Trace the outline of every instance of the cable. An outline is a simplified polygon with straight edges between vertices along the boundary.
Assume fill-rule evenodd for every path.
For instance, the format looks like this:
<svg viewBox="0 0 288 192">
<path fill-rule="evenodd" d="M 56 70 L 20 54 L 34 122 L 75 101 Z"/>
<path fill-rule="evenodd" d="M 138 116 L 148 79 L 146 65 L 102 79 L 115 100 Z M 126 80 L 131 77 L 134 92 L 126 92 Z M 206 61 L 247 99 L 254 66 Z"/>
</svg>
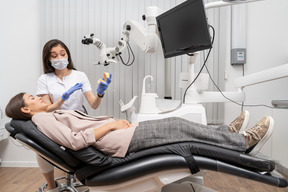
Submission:
<svg viewBox="0 0 288 192">
<path fill-rule="evenodd" d="M 193 85 L 198 78 L 207 62 L 208 59 L 212 49 L 212 46 L 209 50 L 209 51 L 205 60 L 200 70 L 194 79 L 189 85 L 186 89 L 184 93 L 183 99 L 183 103 L 185 103 L 185 100 L 188 89 Z M 212 42 L 211 42 L 213 46 L 215 35 L 215 30 L 213 26 L 209 25 L 209 26 L 212 30 L 213 31 Z M 191 54 L 187 54 L 190 55 L 191 57 Z"/>
<path fill-rule="evenodd" d="M 244 68 L 244 64 L 242 64 L 242 75 L 244 78 L 245 74 L 244 72 L 245 72 Z M 241 111 L 245 110 L 244 109 L 244 101 L 242 102 Z"/>
<path fill-rule="evenodd" d="M 127 42 L 128 48 L 128 61 L 125 63 L 121 55 L 119 55 L 120 58 L 123 65 L 127 66 L 131 66 L 134 62 L 135 60 L 135 56 L 131 47 L 129 43 L 130 42 Z M 133 57 L 132 58 L 132 62 L 130 63 L 129 64 L 130 60 L 130 51 Z"/>
</svg>

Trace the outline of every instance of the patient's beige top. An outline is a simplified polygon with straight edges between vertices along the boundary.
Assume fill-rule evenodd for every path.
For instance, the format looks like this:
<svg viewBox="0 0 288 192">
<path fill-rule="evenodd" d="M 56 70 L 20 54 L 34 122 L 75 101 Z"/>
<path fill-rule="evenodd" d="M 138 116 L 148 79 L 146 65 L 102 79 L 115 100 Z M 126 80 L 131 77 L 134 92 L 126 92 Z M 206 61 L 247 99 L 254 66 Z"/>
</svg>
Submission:
<svg viewBox="0 0 288 192">
<path fill-rule="evenodd" d="M 50 113 L 37 113 L 32 117 L 32 121 L 35 123 L 39 130 L 52 140 L 58 144 L 73 150 L 78 150 L 92 145 L 107 155 L 115 157 L 123 157 L 126 155 L 129 145 L 134 133 L 135 129 L 138 124 L 132 124 L 131 128 L 125 129 L 121 129 L 109 132 L 101 138 L 96 141 L 94 134 L 94 130 L 106 124 L 117 120 L 113 118 L 104 116 L 96 117 L 89 116 L 83 113 L 78 111 L 68 110 L 57 110 Z"/>
</svg>

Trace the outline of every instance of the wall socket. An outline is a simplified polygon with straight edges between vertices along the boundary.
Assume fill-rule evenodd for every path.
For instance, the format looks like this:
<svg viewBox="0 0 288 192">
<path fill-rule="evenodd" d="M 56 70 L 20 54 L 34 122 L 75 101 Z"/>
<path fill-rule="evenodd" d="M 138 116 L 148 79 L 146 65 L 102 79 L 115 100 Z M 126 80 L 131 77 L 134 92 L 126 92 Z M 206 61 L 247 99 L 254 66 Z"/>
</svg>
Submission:
<svg viewBox="0 0 288 192">
<path fill-rule="evenodd" d="M 3 113 L 1 107 L 0 110 L 0 119 L 3 119 Z"/>
<path fill-rule="evenodd" d="M 231 64 L 234 65 L 241 65 L 246 63 L 246 49 L 244 48 L 234 48 L 236 49 L 232 49 L 231 52 Z"/>
<path fill-rule="evenodd" d="M 1 128 L 0 131 L 0 141 L 8 138 L 8 132 L 3 128 Z"/>
<path fill-rule="evenodd" d="M 5 128 L 4 127 L 3 122 L 2 124 L 3 120 L 3 113 L 0 107 L 0 141 L 5 139 L 8 138 L 8 134 L 9 135 Z"/>
</svg>

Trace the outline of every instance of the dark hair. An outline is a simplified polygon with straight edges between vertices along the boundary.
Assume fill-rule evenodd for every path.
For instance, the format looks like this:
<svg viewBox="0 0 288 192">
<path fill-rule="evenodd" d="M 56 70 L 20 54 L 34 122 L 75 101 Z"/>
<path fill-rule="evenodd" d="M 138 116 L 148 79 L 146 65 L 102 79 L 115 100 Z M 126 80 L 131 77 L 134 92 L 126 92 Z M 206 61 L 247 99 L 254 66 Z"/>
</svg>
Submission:
<svg viewBox="0 0 288 192">
<path fill-rule="evenodd" d="M 23 97 L 23 95 L 26 93 L 20 93 L 11 98 L 5 109 L 5 115 L 13 119 L 22 120 L 30 120 L 31 118 L 32 117 L 27 114 L 22 112 L 21 109 L 23 107 L 25 107 L 25 103 Z"/>
<path fill-rule="evenodd" d="M 52 39 L 45 44 L 43 48 L 42 55 L 43 69 L 45 74 L 47 73 L 54 72 L 55 70 L 53 66 L 51 64 L 50 59 L 51 49 L 56 46 L 60 45 L 64 48 L 68 55 L 68 59 L 69 63 L 67 67 L 68 69 L 72 69 L 76 70 L 76 68 L 74 67 L 70 52 L 67 46 L 61 41 L 57 39 Z"/>
</svg>

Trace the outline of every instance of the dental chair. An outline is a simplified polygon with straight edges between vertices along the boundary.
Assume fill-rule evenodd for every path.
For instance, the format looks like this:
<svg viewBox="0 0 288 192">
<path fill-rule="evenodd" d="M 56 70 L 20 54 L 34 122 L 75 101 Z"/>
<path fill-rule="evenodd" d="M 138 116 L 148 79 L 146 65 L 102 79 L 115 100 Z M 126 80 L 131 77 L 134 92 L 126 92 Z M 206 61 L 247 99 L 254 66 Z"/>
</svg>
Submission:
<svg viewBox="0 0 288 192">
<path fill-rule="evenodd" d="M 160 191 L 163 186 L 181 179 L 189 179 L 201 170 L 208 170 L 217 171 L 249 179 L 271 185 L 277 187 L 284 188 L 288 186 L 288 182 L 286 178 L 275 170 L 276 164 L 274 161 L 256 157 L 223 148 L 205 144 L 192 142 L 178 143 L 156 147 L 129 154 L 124 158 L 115 158 L 107 156 L 93 147 L 89 147 L 76 151 L 71 150 L 55 143 L 39 131 L 35 125 L 30 121 L 16 120 L 12 120 L 5 126 L 11 137 L 16 139 L 34 151 L 56 167 L 67 173 L 66 184 L 62 184 L 66 190 L 77 192 L 77 187 L 83 185 L 91 187 L 96 191 L 122 191 L 129 192 Z M 81 182 L 75 183 L 74 175 Z"/>
</svg>

